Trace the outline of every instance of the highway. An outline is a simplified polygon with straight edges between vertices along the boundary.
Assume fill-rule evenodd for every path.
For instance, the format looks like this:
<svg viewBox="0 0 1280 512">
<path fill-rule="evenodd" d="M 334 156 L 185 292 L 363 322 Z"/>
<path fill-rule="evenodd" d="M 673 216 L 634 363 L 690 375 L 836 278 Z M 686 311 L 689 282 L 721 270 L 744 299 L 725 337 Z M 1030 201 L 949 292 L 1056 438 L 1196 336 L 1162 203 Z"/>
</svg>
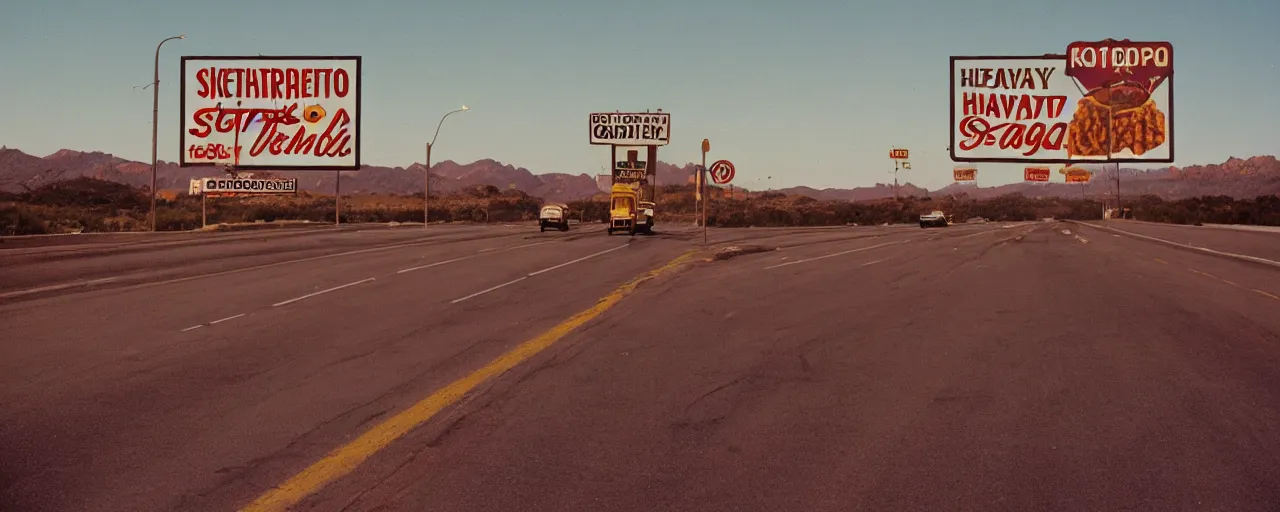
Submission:
<svg viewBox="0 0 1280 512">
<path fill-rule="evenodd" d="M 1280 261 L 1280 234 L 1118 221 L 1088 223 L 1056 222 L 961 224 L 933 230 L 910 226 L 711 230 L 704 246 L 700 227 L 667 227 L 654 236 L 606 236 L 600 225 L 540 234 L 535 226 L 363 226 L 236 233 L 0 244 L 0 511 L 233 510 L 411 511 L 532 510 L 652 511 L 1043 510 L 1276 510 L 1280 492 L 1280 267 L 1223 253 Z M 731 257 L 715 257 L 725 247 L 756 249 Z M 1134 234 L 1212 250 L 1178 247 Z"/>
</svg>

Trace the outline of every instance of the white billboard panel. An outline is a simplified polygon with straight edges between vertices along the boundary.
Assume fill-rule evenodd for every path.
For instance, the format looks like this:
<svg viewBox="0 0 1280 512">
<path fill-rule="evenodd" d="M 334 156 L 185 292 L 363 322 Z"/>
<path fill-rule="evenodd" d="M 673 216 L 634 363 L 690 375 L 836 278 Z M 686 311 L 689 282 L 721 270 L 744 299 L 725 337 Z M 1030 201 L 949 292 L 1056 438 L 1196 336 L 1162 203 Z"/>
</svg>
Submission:
<svg viewBox="0 0 1280 512">
<path fill-rule="evenodd" d="M 1173 117 L 1172 80 L 1149 80 L 1141 82 L 1111 80 L 1104 82 L 1115 86 L 1090 88 L 1078 85 L 1079 80 L 1068 74 L 1069 61 L 1065 55 L 982 57 L 951 57 L 951 157 L 955 162 L 1054 163 L 1117 162 L 1173 162 Z"/>
<path fill-rule="evenodd" d="M 183 57 L 181 66 L 180 133 L 180 166 L 187 167 L 205 165 L 234 165 L 240 169 L 355 170 L 360 168 L 360 57 L 257 57 Z"/>
<path fill-rule="evenodd" d="M 654 145 L 659 146 L 669 144 L 670 139 L 671 121 L 670 113 L 591 113 L 589 117 L 589 130 L 590 144 L 597 145 L 642 146 Z"/>
</svg>

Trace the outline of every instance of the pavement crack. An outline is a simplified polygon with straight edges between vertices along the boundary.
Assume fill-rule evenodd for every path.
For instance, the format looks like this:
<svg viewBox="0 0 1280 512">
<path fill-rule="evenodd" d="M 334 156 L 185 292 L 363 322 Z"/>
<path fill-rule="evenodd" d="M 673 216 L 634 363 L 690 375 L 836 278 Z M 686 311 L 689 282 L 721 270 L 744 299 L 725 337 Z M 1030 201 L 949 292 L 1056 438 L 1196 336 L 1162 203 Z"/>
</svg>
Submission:
<svg viewBox="0 0 1280 512">
<path fill-rule="evenodd" d="M 461 413 L 454 418 L 439 432 L 426 441 L 425 446 L 428 448 L 437 448 L 451 435 L 456 432 L 461 428 L 463 423 L 468 417 L 468 413 Z"/>
<path fill-rule="evenodd" d="M 805 353 L 801 352 L 796 354 L 799 360 L 802 369 L 805 374 L 809 374 L 813 372 L 813 369 L 811 364 L 806 357 Z"/>
<path fill-rule="evenodd" d="M 686 413 L 701 401 L 715 394 L 741 382 L 748 377 L 745 376 L 740 376 L 726 383 L 719 385 L 697 397 L 686 406 L 684 410 Z"/>
</svg>

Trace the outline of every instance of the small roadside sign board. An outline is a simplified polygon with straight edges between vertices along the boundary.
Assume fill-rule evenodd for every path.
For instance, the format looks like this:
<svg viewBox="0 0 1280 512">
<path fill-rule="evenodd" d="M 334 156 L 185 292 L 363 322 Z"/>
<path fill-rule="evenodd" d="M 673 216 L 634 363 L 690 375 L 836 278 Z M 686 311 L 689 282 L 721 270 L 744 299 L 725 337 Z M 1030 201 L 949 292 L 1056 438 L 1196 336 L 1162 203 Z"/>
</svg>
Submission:
<svg viewBox="0 0 1280 512">
<path fill-rule="evenodd" d="M 1026 181 L 1037 182 L 1048 182 L 1051 174 L 1050 168 L 1046 167 L 1026 167 L 1024 170 L 1024 178 Z"/>
<path fill-rule="evenodd" d="M 727 160 L 719 160 L 710 165 L 710 170 L 711 180 L 715 183 L 721 185 L 730 183 L 735 176 L 736 170 L 733 164 Z"/>
<path fill-rule="evenodd" d="M 696 163 L 694 173 L 694 180 L 695 200 L 702 200 L 701 193 L 702 182 L 704 179 L 705 167 Z"/>
<path fill-rule="evenodd" d="M 896 160 L 904 160 L 908 159 L 909 155 L 909 149 L 904 149 L 895 148 L 890 150 L 890 158 Z"/>
<path fill-rule="evenodd" d="M 249 195 L 295 195 L 298 190 L 298 179 L 266 179 L 244 178 L 204 178 L 200 187 L 200 192 L 204 195 L 215 197 L 225 197 Z"/>
</svg>

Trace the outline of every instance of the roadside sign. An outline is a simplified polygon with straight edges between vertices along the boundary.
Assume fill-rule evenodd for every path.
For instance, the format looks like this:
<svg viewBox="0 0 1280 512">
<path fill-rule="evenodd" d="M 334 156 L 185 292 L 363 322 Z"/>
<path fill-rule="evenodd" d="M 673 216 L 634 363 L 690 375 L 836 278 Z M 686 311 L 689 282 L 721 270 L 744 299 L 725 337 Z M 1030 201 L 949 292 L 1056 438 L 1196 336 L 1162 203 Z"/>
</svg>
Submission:
<svg viewBox="0 0 1280 512">
<path fill-rule="evenodd" d="M 700 165 L 695 165 L 694 178 L 695 200 L 699 201 L 702 199 L 701 194 L 702 183 L 704 179 L 705 167 L 699 164 Z"/>
<path fill-rule="evenodd" d="M 736 170 L 733 164 L 727 160 L 720 160 L 713 163 L 710 168 L 711 180 L 715 183 L 721 185 L 728 184 L 735 176 Z"/>
<path fill-rule="evenodd" d="M 703 139 L 702 143 L 701 144 L 701 149 L 703 153 L 706 153 L 710 151 L 710 144 L 709 139 Z"/>
<path fill-rule="evenodd" d="M 671 113 L 590 113 L 589 118 L 590 145 L 608 145 L 631 146 L 667 145 L 670 139 Z"/>
<path fill-rule="evenodd" d="M 296 194 L 298 190 L 298 179 L 265 179 L 243 178 L 204 178 L 200 187 L 202 195 L 215 196 L 258 195 L 289 195 Z"/>
<path fill-rule="evenodd" d="M 908 159 L 909 153 L 909 149 L 901 149 L 895 148 L 890 150 L 890 158 L 896 160 L 904 160 Z"/>
<path fill-rule="evenodd" d="M 1024 178 L 1026 181 L 1039 182 L 1048 182 L 1051 174 L 1050 168 L 1046 167 L 1026 167 L 1024 170 Z"/>
<path fill-rule="evenodd" d="M 961 181 L 975 181 L 977 169 L 975 168 L 959 168 L 953 170 L 953 175 L 954 181 L 960 182 Z"/>
<path fill-rule="evenodd" d="M 1088 170 L 1077 168 L 1064 169 L 1065 179 L 1066 183 L 1088 183 L 1091 178 L 1091 174 Z"/>
</svg>

